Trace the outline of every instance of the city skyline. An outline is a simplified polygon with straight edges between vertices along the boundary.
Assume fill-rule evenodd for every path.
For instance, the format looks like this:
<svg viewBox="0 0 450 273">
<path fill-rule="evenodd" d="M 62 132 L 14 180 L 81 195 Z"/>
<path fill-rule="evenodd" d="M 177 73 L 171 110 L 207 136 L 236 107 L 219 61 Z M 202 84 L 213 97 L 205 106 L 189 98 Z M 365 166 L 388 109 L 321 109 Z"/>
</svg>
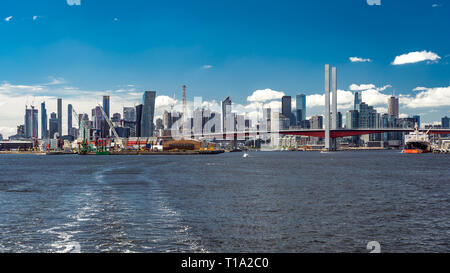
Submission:
<svg viewBox="0 0 450 273">
<path fill-rule="evenodd" d="M 228 111 L 235 113 L 235 117 L 242 116 L 249 120 L 255 125 L 263 120 L 263 109 L 270 109 L 272 113 L 277 111 L 284 118 L 288 118 L 292 126 L 301 124 L 304 119 L 298 120 L 297 113 L 298 109 L 309 109 L 308 101 L 301 93 L 294 96 L 284 95 L 276 100 L 274 95 L 269 103 L 259 103 L 255 105 L 248 111 L 247 107 L 240 104 L 231 103 L 232 99 L 228 96 L 225 101 L 229 100 L 229 107 Z M 399 115 L 399 98 L 393 95 L 387 96 L 386 107 L 376 108 L 372 105 L 368 104 L 361 94 L 361 91 L 354 92 L 352 100 L 352 105 L 342 108 L 339 96 L 343 93 L 339 89 L 337 93 L 338 99 L 338 110 L 337 114 L 340 115 L 338 121 L 342 126 L 337 128 L 354 128 L 354 126 L 350 127 L 346 126 L 347 113 L 354 109 L 360 111 L 359 106 L 368 107 L 377 113 L 383 115 L 393 116 L 397 118 L 417 118 L 420 125 L 437 125 L 442 124 L 443 118 L 447 118 L 447 115 L 440 117 L 437 121 L 432 123 L 422 122 L 422 118 L 419 114 L 403 115 Z M 155 104 L 156 98 L 158 98 L 156 91 L 144 91 L 142 100 L 135 103 L 133 109 L 143 105 L 145 100 L 145 94 L 151 93 L 153 97 L 151 109 L 155 109 L 150 114 L 153 118 L 153 125 L 154 127 L 158 118 L 162 120 L 165 112 L 173 110 L 180 113 L 184 111 L 182 101 L 170 99 L 162 104 L 158 110 Z M 198 108 L 214 113 L 223 114 L 224 109 L 223 106 L 224 101 L 203 101 L 201 97 L 195 97 L 194 100 L 188 100 L 186 106 L 187 111 L 186 116 L 190 118 L 194 117 L 195 112 Z M 58 124 L 58 130 L 61 123 L 63 131 L 71 135 L 69 126 L 72 122 L 73 117 L 68 114 L 72 112 L 72 103 L 64 104 L 64 100 L 60 98 L 49 98 L 54 101 L 57 106 L 54 112 L 58 112 L 58 108 L 62 110 L 62 104 L 68 108 L 67 116 L 62 115 L 62 119 L 58 116 L 57 120 Z M 91 107 L 94 126 L 102 130 L 102 135 L 110 135 L 102 128 L 107 125 L 98 106 L 94 106 L 93 110 Z M 38 136 L 41 137 L 44 131 L 42 129 L 43 121 L 50 122 L 49 118 L 45 119 L 48 109 L 46 100 L 41 103 L 41 112 L 44 108 L 44 118 L 36 106 L 26 104 L 26 108 L 30 107 L 34 107 L 39 117 L 39 130 L 42 133 Z M 103 95 L 102 100 L 106 115 L 110 117 L 110 97 Z M 125 105 L 121 108 L 113 108 L 111 113 L 122 115 L 123 113 L 125 119 L 125 109 L 130 108 L 130 105 Z M 324 117 L 324 113 L 306 116 L 306 120 L 308 121 L 318 117 Z M 304 99 L 301 103 L 297 104 L 295 97 Z M 17 123 L 14 129 L 15 134 L 17 130 L 17 127 L 23 123 L 22 121 Z M 155 130 L 149 128 L 146 135 Z M 285 106 L 285 102 L 290 102 L 290 106 Z M 330 115 L 330 122 L 335 117 Z M 83 115 L 89 115 L 88 113 L 80 112 Z M 375 123 L 369 127 L 376 127 Z M 285 93 L 279 92 L 278 96 Z M 159 98 L 163 98 L 167 96 L 159 96 Z M 94 115 L 94 109 L 98 112 Z M 392 101 L 394 101 L 394 106 L 391 105 Z M 259 94 L 258 91 L 252 95 Z M 76 125 L 72 128 L 78 129 Z M 25 125 L 25 131 L 28 126 Z M 325 97 L 325 93 L 321 96 Z M 253 99 L 249 96 L 249 100 Z M 334 95 L 334 92 L 329 93 Z M 393 106 L 396 109 L 392 110 Z M 365 126 L 363 128 L 370 128 Z M 337 69 L 333 67 L 333 70 Z"/>
<path fill-rule="evenodd" d="M 111 96 L 111 112 L 121 112 L 122 107 L 138 104 L 144 90 L 157 90 L 155 119 L 161 116 L 164 109 L 171 106 L 174 91 L 178 104 L 181 99 L 181 85 L 188 85 L 188 101 L 200 96 L 209 104 L 219 104 L 227 95 L 231 97 L 236 108 L 251 112 L 262 103 L 281 108 L 280 98 L 285 95 L 292 97 L 293 109 L 297 94 L 305 94 L 308 105 L 307 116 L 323 115 L 323 65 L 328 62 L 339 68 L 339 109 L 343 114 L 353 106 L 353 91 L 362 91 L 363 100 L 381 112 L 387 112 L 387 98 L 394 94 L 399 97 L 400 116 L 420 115 L 422 124 L 440 122 L 441 117 L 449 115 L 450 99 L 450 86 L 448 58 L 450 51 L 448 37 L 417 30 L 435 29 L 438 34 L 449 27 L 447 3 L 423 1 L 389 3 L 384 1 L 377 5 L 370 5 L 364 0 L 336 3 L 324 1 L 293 3 L 287 2 L 275 6 L 267 1 L 260 1 L 257 11 L 249 12 L 254 6 L 244 1 L 238 10 L 233 2 L 225 6 L 211 2 L 180 3 L 171 10 L 164 3 L 131 5 L 112 1 L 106 10 L 97 2 L 81 0 L 80 5 L 68 5 L 66 1 L 38 1 L 24 5 L 19 1 L 3 1 L 0 28 L 8 38 L 0 47 L 2 58 L 0 69 L 0 132 L 5 136 L 14 134 L 17 124 L 23 123 L 23 112 L 16 109 L 33 104 L 37 110 L 41 102 L 46 101 L 47 113 L 57 112 L 52 99 L 63 98 L 63 110 L 70 102 L 79 113 L 90 113 L 90 108 L 101 102 L 101 95 Z M 231 26 L 222 23 L 231 21 L 223 17 L 227 12 L 234 17 Z M 353 18 L 358 24 L 343 22 L 342 17 Z M 170 23 L 176 17 L 186 25 L 180 28 L 179 23 Z M 262 10 L 271 10 L 276 12 L 267 18 Z M 146 19 L 155 12 L 162 14 L 153 20 Z M 181 16 L 186 9 L 197 17 Z M 67 131 L 66 115 L 63 115 L 63 132 Z M 419 10 L 423 20 L 415 20 Z M 222 10 L 216 19 L 208 14 L 216 14 Z M 399 15 L 404 24 L 396 24 L 398 19 Z M 327 14 L 327 20 L 316 14 Z M 237 27 L 244 33 L 234 32 Z M 395 29 L 384 31 L 393 25 Z M 381 15 L 386 20 L 377 20 Z M 230 43 L 223 43 L 225 37 Z"/>
</svg>

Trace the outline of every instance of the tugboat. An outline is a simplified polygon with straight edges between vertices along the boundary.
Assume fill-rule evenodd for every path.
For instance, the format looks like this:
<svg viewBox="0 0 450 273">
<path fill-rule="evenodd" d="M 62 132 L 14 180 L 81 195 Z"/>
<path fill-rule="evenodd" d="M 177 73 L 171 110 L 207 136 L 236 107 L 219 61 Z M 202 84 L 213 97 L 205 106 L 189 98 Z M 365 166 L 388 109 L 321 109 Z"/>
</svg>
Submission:
<svg viewBox="0 0 450 273">
<path fill-rule="evenodd" d="M 426 133 L 420 132 L 416 123 L 415 127 L 415 131 L 407 135 L 405 135 L 405 146 L 403 152 L 403 153 L 410 154 L 414 154 L 429 153 L 433 150 L 431 150 L 431 145 L 428 136 L 428 132 Z"/>
</svg>

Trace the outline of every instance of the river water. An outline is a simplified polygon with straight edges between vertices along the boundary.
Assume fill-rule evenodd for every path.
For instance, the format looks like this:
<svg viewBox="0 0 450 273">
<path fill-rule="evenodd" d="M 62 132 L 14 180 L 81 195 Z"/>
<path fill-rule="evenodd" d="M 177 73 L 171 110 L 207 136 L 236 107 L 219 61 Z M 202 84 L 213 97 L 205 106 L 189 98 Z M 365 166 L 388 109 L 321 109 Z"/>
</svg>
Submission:
<svg viewBox="0 0 450 273">
<path fill-rule="evenodd" d="M 241 153 L 193 156 L 76 156 L 0 155 L 0 252 L 368 252 L 366 246 L 369 241 L 379 241 L 382 252 L 450 252 L 450 156 L 430 154 L 420 155 L 405 155 L 395 151 L 359 151 L 322 154 L 313 152 L 252 152 L 248 158 L 243 158 Z"/>
</svg>

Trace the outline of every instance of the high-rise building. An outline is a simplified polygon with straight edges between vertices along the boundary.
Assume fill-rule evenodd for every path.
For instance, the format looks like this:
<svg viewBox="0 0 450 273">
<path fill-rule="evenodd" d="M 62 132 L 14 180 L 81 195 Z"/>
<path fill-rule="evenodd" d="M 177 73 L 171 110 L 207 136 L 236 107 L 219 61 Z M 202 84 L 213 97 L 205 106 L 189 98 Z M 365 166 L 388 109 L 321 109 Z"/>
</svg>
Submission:
<svg viewBox="0 0 450 273">
<path fill-rule="evenodd" d="M 57 111 L 58 117 L 57 115 L 58 121 L 58 134 L 60 138 L 62 135 L 62 100 L 63 99 L 59 98 L 57 100 Z"/>
<path fill-rule="evenodd" d="M 235 120 L 236 124 L 236 126 L 235 124 L 236 130 L 237 132 L 241 132 L 245 131 L 245 116 L 243 115 L 236 115 L 236 122 Z"/>
<path fill-rule="evenodd" d="M 164 129 L 163 120 L 161 118 L 157 118 L 156 121 L 156 127 L 155 125 L 156 129 L 155 127 L 156 130 L 160 130 Z"/>
<path fill-rule="evenodd" d="M 123 107 L 123 120 L 129 122 L 135 122 L 136 120 L 136 109 L 133 107 Z"/>
<path fill-rule="evenodd" d="M 416 121 L 416 123 L 417 125 L 419 129 L 421 125 L 421 120 L 420 115 L 414 115 L 413 117 Z"/>
<path fill-rule="evenodd" d="M 141 137 L 142 135 L 141 123 L 142 119 L 143 105 L 141 104 L 136 106 L 136 112 L 135 110 L 136 115 L 136 119 L 135 134 L 136 137 Z"/>
<path fill-rule="evenodd" d="M 286 117 L 289 117 L 292 112 L 291 96 L 283 96 L 282 99 L 282 112 L 281 114 Z"/>
<path fill-rule="evenodd" d="M 41 105 L 41 137 L 42 139 L 46 139 L 48 134 L 47 123 L 47 110 L 46 112 L 45 102 L 42 102 Z"/>
<path fill-rule="evenodd" d="M 153 121 L 154 119 L 155 103 L 156 95 L 156 91 L 145 91 L 143 97 L 143 106 L 142 110 L 141 127 L 141 136 L 144 137 L 149 137 L 153 136 L 154 130 L 154 125 Z"/>
<path fill-rule="evenodd" d="M 119 113 L 114 113 L 111 119 L 112 122 L 115 123 L 113 122 L 117 123 L 120 123 L 121 119 L 121 114 Z"/>
<path fill-rule="evenodd" d="M 167 111 L 164 111 L 163 118 L 163 123 L 164 129 L 168 130 L 171 129 L 172 125 L 172 113 Z"/>
<path fill-rule="evenodd" d="M 279 128 L 280 132 L 282 130 L 288 130 L 291 124 L 291 120 L 287 117 L 286 118 L 283 114 L 279 114 Z"/>
<path fill-rule="evenodd" d="M 67 131 L 68 129 L 68 135 L 71 135 L 72 127 L 72 122 L 73 108 L 71 104 L 68 104 L 68 115 L 67 113 L 68 126 Z"/>
<path fill-rule="evenodd" d="M 101 130 L 102 122 L 103 118 L 102 113 L 100 107 L 101 106 L 96 106 L 93 110 L 92 108 L 92 113 L 93 129 L 100 130 Z"/>
<path fill-rule="evenodd" d="M 102 138 L 106 138 L 110 136 L 110 130 L 109 125 L 102 113 L 101 118 L 101 123 L 100 127 L 101 131 L 101 136 Z M 107 118 L 110 118 L 110 96 L 103 96 L 103 107 L 102 105 L 103 110 L 105 113 Z"/>
<path fill-rule="evenodd" d="M 310 129 L 311 127 L 310 120 L 302 120 L 299 125 L 300 125 L 300 128 L 305 129 Z"/>
<path fill-rule="evenodd" d="M 198 108 L 193 111 L 193 134 L 197 135 L 201 135 L 203 131 L 203 110 L 205 109 L 199 108 Z"/>
<path fill-rule="evenodd" d="M 110 117 L 110 96 L 103 96 L 103 110 L 108 118 Z"/>
<path fill-rule="evenodd" d="M 263 118 L 261 123 L 261 127 L 260 130 L 263 131 L 270 132 L 271 130 L 271 108 L 264 108 L 263 111 Z"/>
<path fill-rule="evenodd" d="M 245 119 L 245 129 L 251 129 L 252 127 L 252 120 L 250 119 Z"/>
<path fill-rule="evenodd" d="M 310 120 L 310 128 L 313 129 L 323 129 L 323 116 L 312 116 Z"/>
<path fill-rule="evenodd" d="M 449 129 L 450 127 L 450 118 L 446 116 L 441 119 L 441 124 L 443 129 Z"/>
<path fill-rule="evenodd" d="M 355 129 L 359 128 L 359 114 L 358 110 L 351 110 L 346 113 L 346 126 L 345 124 L 346 129 Z M 352 136 L 351 138 L 351 142 L 354 144 L 358 144 L 360 141 L 360 136 Z M 359 103 L 357 106 L 359 107 Z"/>
<path fill-rule="evenodd" d="M 359 116 L 359 128 L 375 128 L 376 126 L 377 113 L 373 106 L 369 106 L 365 103 L 363 102 L 359 104 L 359 110 L 358 108 Z"/>
<path fill-rule="evenodd" d="M 291 96 L 283 96 L 282 99 L 282 112 L 281 114 L 285 117 L 289 119 L 290 123 L 290 125 L 294 125 L 296 124 L 296 120 L 294 115 L 292 112 L 292 105 Z"/>
<path fill-rule="evenodd" d="M 359 127 L 359 115 L 358 110 L 351 110 L 347 112 L 346 117 L 346 126 L 344 126 L 348 129 L 355 129 Z"/>
<path fill-rule="evenodd" d="M 388 100 L 388 113 L 390 116 L 398 118 L 399 116 L 399 99 L 394 96 L 391 96 Z"/>
<path fill-rule="evenodd" d="M 359 109 L 359 105 L 362 101 L 362 93 L 360 91 L 356 91 L 354 94 L 354 109 L 352 110 L 357 110 Z"/>
<path fill-rule="evenodd" d="M 58 125 L 59 119 L 58 121 L 57 114 L 53 112 L 52 112 L 50 116 L 49 123 L 49 138 L 52 139 L 54 138 L 56 133 L 58 133 Z"/>
<path fill-rule="evenodd" d="M 231 114 L 232 102 L 230 97 L 228 97 L 223 101 L 222 102 L 222 128 L 223 132 L 231 131 L 235 128 L 230 128 L 229 123 L 230 125 L 229 119 L 233 118 L 231 116 Z"/>
<path fill-rule="evenodd" d="M 38 114 L 38 110 L 33 108 L 35 107 L 33 105 L 29 110 L 26 105 L 25 118 L 25 137 L 28 138 L 38 138 L 38 125 L 39 121 Z"/>
<path fill-rule="evenodd" d="M 17 134 L 18 138 L 24 138 L 25 136 L 25 125 L 18 125 L 17 128 Z"/>
<path fill-rule="evenodd" d="M 306 120 L 306 98 L 305 94 L 300 94 L 296 96 L 296 109 L 297 121 L 299 124 L 302 120 Z M 300 113 L 299 114 L 299 109 L 302 112 Z"/>
<path fill-rule="evenodd" d="M 342 119 L 343 120 L 342 114 L 341 112 L 337 112 L 337 128 L 335 129 L 342 129 L 343 123 Z"/>
</svg>

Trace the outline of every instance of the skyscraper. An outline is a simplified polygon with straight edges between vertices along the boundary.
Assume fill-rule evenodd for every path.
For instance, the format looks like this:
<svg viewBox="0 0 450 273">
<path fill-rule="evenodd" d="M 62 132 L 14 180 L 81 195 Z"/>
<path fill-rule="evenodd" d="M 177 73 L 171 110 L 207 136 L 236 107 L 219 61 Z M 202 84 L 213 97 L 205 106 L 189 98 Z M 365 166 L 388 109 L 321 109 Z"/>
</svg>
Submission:
<svg viewBox="0 0 450 273">
<path fill-rule="evenodd" d="M 260 129 L 261 131 L 265 131 L 270 132 L 271 130 L 271 108 L 263 108 L 263 118 L 261 123 L 261 127 Z"/>
<path fill-rule="evenodd" d="M 106 115 L 109 119 L 110 115 L 110 96 L 103 96 L 103 109 L 106 114 Z"/>
<path fill-rule="evenodd" d="M 136 119 L 135 134 L 136 137 L 141 137 L 142 135 L 141 125 L 142 117 L 143 105 L 141 104 L 136 106 L 136 112 L 135 110 L 136 115 Z"/>
<path fill-rule="evenodd" d="M 42 102 L 41 105 L 41 138 L 46 140 L 48 132 L 47 125 L 47 112 L 45 106 L 45 102 Z"/>
<path fill-rule="evenodd" d="M 102 127 L 102 122 L 103 118 L 100 107 L 98 106 L 97 106 L 93 109 L 92 110 L 92 114 L 93 128 L 100 131 Z"/>
<path fill-rule="evenodd" d="M 163 118 L 163 123 L 164 129 L 169 130 L 167 129 L 171 129 L 172 125 L 172 113 L 167 111 L 164 111 Z"/>
<path fill-rule="evenodd" d="M 363 102 L 359 104 L 359 110 L 358 108 L 359 116 L 359 124 L 358 128 L 375 128 L 376 126 L 376 118 L 377 120 L 376 110 L 372 107 L 374 106 L 369 106 L 365 103 Z"/>
<path fill-rule="evenodd" d="M 114 113 L 111 119 L 112 122 L 115 123 L 120 123 L 121 119 L 121 114 L 119 113 Z"/>
<path fill-rule="evenodd" d="M 228 123 L 229 125 L 228 119 L 232 118 L 231 117 L 231 110 L 232 102 L 230 97 L 228 97 L 223 101 L 222 102 L 222 131 L 224 132 L 231 131 L 232 128 L 229 128 Z"/>
<path fill-rule="evenodd" d="M 295 117 L 292 113 L 292 105 L 291 96 L 283 96 L 282 99 L 282 112 L 281 114 L 285 117 L 289 119 L 290 123 L 290 125 L 295 125 Z"/>
<path fill-rule="evenodd" d="M 291 107 L 291 96 L 283 96 L 282 99 L 282 115 L 286 116 L 284 117 L 289 117 L 290 113 L 292 112 Z"/>
<path fill-rule="evenodd" d="M 143 97 L 142 119 L 141 120 L 141 131 L 142 137 L 149 137 L 153 136 L 154 132 L 154 125 L 153 121 L 154 119 L 155 103 L 156 95 L 156 91 L 145 91 Z"/>
<path fill-rule="evenodd" d="M 104 118 L 102 114 L 101 124 L 100 129 L 101 127 L 101 137 L 105 138 L 109 137 L 109 129 L 110 131 L 109 125 L 105 118 Z M 110 116 L 110 96 L 103 96 L 103 105 L 102 107 L 108 119 Z"/>
<path fill-rule="evenodd" d="M 442 128 L 447 129 L 449 129 L 450 127 L 450 118 L 446 116 L 442 118 L 441 121 Z"/>
<path fill-rule="evenodd" d="M 347 112 L 346 117 L 346 126 L 344 126 L 348 129 L 355 129 L 359 127 L 359 115 L 358 110 L 351 110 Z"/>
<path fill-rule="evenodd" d="M 346 129 L 355 129 L 359 128 L 359 114 L 358 110 L 351 110 L 346 113 L 346 126 L 345 124 Z M 352 136 L 352 143 L 354 144 L 358 144 L 360 141 L 360 136 Z M 359 104 L 356 105 L 359 107 Z"/>
<path fill-rule="evenodd" d="M 342 121 L 343 119 L 342 114 L 341 112 L 337 112 L 337 128 L 335 129 L 342 129 L 343 122 Z"/>
<path fill-rule="evenodd" d="M 56 133 L 58 133 L 58 121 L 57 114 L 53 112 L 52 112 L 50 116 L 49 123 L 49 138 L 53 139 Z"/>
<path fill-rule="evenodd" d="M 300 94 L 296 96 L 296 107 L 297 121 L 299 124 L 302 120 L 306 120 L 306 98 L 305 94 Z M 301 110 L 301 116 L 299 116 L 299 110 Z"/>
<path fill-rule="evenodd" d="M 67 113 L 68 117 L 67 118 L 68 122 L 68 126 L 67 131 L 68 129 L 68 135 L 71 135 L 72 123 L 72 117 L 73 113 L 72 115 L 73 108 L 71 104 L 68 104 L 68 115 Z"/>
<path fill-rule="evenodd" d="M 59 98 L 57 100 L 57 109 L 58 117 L 57 115 L 58 121 L 58 132 L 60 138 L 62 135 L 62 100 L 63 99 Z"/>
<path fill-rule="evenodd" d="M 352 110 L 358 110 L 359 106 L 359 105 L 362 101 L 362 95 L 360 91 L 356 91 L 354 94 L 354 109 Z"/>
<path fill-rule="evenodd" d="M 38 136 L 38 121 L 39 123 L 38 114 L 38 110 L 33 108 L 35 107 L 33 105 L 29 110 L 26 105 L 25 118 L 25 137 L 28 138 L 37 138 Z"/>
<path fill-rule="evenodd" d="M 323 116 L 312 116 L 310 120 L 310 128 L 313 129 L 323 129 Z"/>
<path fill-rule="evenodd" d="M 129 122 L 135 122 L 136 120 L 136 109 L 133 107 L 123 107 L 123 120 Z"/>
<path fill-rule="evenodd" d="M 395 117 L 398 118 L 399 116 L 399 99 L 394 96 L 391 96 L 388 100 L 388 113 L 391 117 Z"/>
</svg>

